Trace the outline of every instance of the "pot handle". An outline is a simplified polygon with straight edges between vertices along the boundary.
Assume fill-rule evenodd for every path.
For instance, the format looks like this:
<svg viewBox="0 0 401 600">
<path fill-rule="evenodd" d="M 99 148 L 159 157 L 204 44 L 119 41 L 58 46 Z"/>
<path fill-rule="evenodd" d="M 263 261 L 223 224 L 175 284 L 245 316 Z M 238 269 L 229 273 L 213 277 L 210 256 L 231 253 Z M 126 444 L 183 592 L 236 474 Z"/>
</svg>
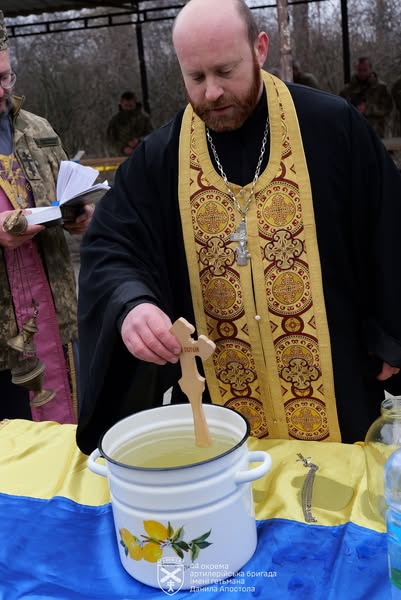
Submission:
<svg viewBox="0 0 401 600">
<path fill-rule="evenodd" d="M 267 473 L 270 470 L 272 463 L 271 455 L 264 451 L 253 451 L 248 453 L 248 462 L 262 462 L 262 464 L 252 469 L 244 471 L 241 471 L 235 474 L 234 479 L 236 483 L 243 483 L 253 481 L 258 479 Z"/>
<path fill-rule="evenodd" d="M 107 477 L 107 470 L 105 466 L 100 464 L 97 464 L 95 461 L 101 456 L 100 452 L 98 448 L 96 448 L 89 456 L 87 461 L 87 465 L 91 471 L 97 474 L 102 476 Z"/>
</svg>

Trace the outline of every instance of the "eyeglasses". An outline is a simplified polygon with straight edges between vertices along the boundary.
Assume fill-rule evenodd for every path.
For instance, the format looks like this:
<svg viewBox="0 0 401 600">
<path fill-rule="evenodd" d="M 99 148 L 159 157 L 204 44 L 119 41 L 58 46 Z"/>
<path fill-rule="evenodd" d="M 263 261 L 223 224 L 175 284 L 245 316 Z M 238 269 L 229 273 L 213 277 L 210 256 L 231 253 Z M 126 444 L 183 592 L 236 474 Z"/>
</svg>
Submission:
<svg viewBox="0 0 401 600">
<path fill-rule="evenodd" d="M 5 74 L 0 77 L 0 86 L 5 90 L 10 90 L 14 85 L 16 81 L 16 75 L 13 71 L 9 73 Z"/>
</svg>

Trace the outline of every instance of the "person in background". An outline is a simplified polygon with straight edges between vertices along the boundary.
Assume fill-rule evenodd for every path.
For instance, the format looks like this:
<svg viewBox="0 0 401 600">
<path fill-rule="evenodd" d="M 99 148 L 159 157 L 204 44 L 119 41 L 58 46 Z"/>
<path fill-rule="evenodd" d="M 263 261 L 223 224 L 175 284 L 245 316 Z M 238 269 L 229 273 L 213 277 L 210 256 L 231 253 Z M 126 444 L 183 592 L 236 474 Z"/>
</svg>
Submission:
<svg viewBox="0 0 401 600">
<path fill-rule="evenodd" d="M 134 93 L 130 91 L 126 91 L 121 95 L 119 105 L 119 112 L 112 117 L 107 128 L 107 137 L 110 154 L 114 156 L 129 156 L 146 135 L 150 133 L 153 129 L 152 123 L 149 114 L 144 111 L 141 104 L 137 101 Z"/>
<path fill-rule="evenodd" d="M 293 82 L 299 84 L 308 86 L 313 88 L 320 89 L 319 84 L 315 76 L 311 73 L 307 72 L 303 72 L 300 68 L 299 63 L 293 61 Z"/>
<path fill-rule="evenodd" d="M 362 441 L 370 425 L 379 414 L 385 385 L 401 366 L 401 323 L 398 316 L 401 293 L 399 226 L 401 219 L 401 177 L 381 141 L 366 121 L 344 98 L 308 87 L 286 83 L 261 69 L 268 55 L 268 35 L 258 30 L 252 12 L 243 0 L 190 0 L 179 13 L 173 27 L 173 41 L 189 102 L 170 122 L 148 136 L 118 170 L 113 188 L 101 200 L 82 242 L 78 310 L 81 368 L 81 404 L 76 441 L 84 453 L 96 448 L 100 435 L 122 417 L 163 403 L 163 393 L 174 385 L 173 402 L 185 400 L 177 388 L 181 347 L 169 328 L 180 316 L 196 326 L 195 337 L 203 334 L 216 343 L 215 353 L 203 364 L 207 387 L 203 400 L 227 406 L 246 416 L 254 437 L 346 442 Z"/>
<path fill-rule="evenodd" d="M 63 228 L 58 225 L 47 229 L 39 225 L 27 226 L 23 215 L 32 207 L 50 205 L 56 198 L 56 182 L 60 161 L 67 159 L 58 135 L 44 118 L 23 110 L 23 98 L 12 95 L 16 77 L 10 63 L 7 33 L 2 12 L 0 12 L 0 292 L 0 418 L 21 418 L 39 420 L 53 420 L 62 423 L 76 423 L 77 401 L 76 370 L 78 366 L 75 356 L 77 331 L 75 279 Z M 94 210 L 87 205 L 82 214 L 64 228 L 72 234 L 84 233 Z"/>
<path fill-rule="evenodd" d="M 357 59 L 355 66 L 355 72 L 350 81 L 340 92 L 340 96 L 355 104 L 355 98 L 358 98 L 358 109 L 365 117 L 381 139 L 385 137 L 387 121 L 392 109 L 392 99 L 384 82 L 380 80 L 377 75 L 373 70 L 371 61 L 367 56 L 362 56 Z"/>
<path fill-rule="evenodd" d="M 391 91 L 392 97 L 396 108 L 398 112 L 398 132 L 400 136 L 401 134 L 401 75 L 400 77 L 396 79 L 392 86 Z"/>
</svg>

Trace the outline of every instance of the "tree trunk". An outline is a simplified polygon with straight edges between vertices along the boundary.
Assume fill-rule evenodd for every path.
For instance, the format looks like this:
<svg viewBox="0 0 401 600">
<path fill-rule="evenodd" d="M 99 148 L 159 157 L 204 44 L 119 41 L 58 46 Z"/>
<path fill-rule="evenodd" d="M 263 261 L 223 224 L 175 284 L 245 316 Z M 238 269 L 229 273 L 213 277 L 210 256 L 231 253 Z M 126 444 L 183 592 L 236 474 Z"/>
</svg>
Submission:
<svg viewBox="0 0 401 600">
<path fill-rule="evenodd" d="M 310 58 L 310 46 L 309 23 L 309 4 L 301 4 L 293 6 L 291 11 L 292 21 L 292 46 L 293 58 L 298 62 L 300 62 L 301 69 L 309 64 Z"/>
<path fill-rule="evenodd" d="M 376 43 L 380 46 L 382 46 L 385 40 L 386 32 L 386 25 L 385 18 L 386 14 L 385 5 L 385 0 L 376 0 Z M 372 57 L 373 62 L 375 57 Z"/>
<path fill-rule="evenodd" d="M 288 0 L 277 0 L 277 9 L 279 30 L 280 48 L 280 58 L 282 78 L 285 81 L 293 81 L 292 64 L 292 54 L 291 39 L 289 23 L 288 4 Z"/>
</svg>

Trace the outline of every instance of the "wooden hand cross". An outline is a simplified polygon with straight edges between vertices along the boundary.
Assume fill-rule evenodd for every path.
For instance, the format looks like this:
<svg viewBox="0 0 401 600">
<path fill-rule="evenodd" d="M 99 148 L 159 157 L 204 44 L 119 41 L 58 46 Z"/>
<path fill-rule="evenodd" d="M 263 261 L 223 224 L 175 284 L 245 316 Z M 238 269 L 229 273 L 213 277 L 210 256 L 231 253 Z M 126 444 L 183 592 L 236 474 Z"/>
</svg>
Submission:
<svg viewBox="0 0 401 600">
<path fill-rule="evenodd" d="M 196 445 L 200 447 L 207 447 L 212 443 L 202 405 L 202 394 L 205 388 L 205 378 L 200 375 L 197 369 L 195 356 L 199 356 L 203 361 L 210 357 L 215 349 L 215 344 L 204 335 L 200 335 L 197 341 L 191 338 L 191 334 L 196 330 L 190 323 L 183 318 L 179 318 L 172 326 L 170 331 L 173 333 L 181 344 L 182 348 L 180 359 L 182 375 L 178 383 L 183 391 L 187 396 L 191 404 L 193 414 Z"/>
</svg>

